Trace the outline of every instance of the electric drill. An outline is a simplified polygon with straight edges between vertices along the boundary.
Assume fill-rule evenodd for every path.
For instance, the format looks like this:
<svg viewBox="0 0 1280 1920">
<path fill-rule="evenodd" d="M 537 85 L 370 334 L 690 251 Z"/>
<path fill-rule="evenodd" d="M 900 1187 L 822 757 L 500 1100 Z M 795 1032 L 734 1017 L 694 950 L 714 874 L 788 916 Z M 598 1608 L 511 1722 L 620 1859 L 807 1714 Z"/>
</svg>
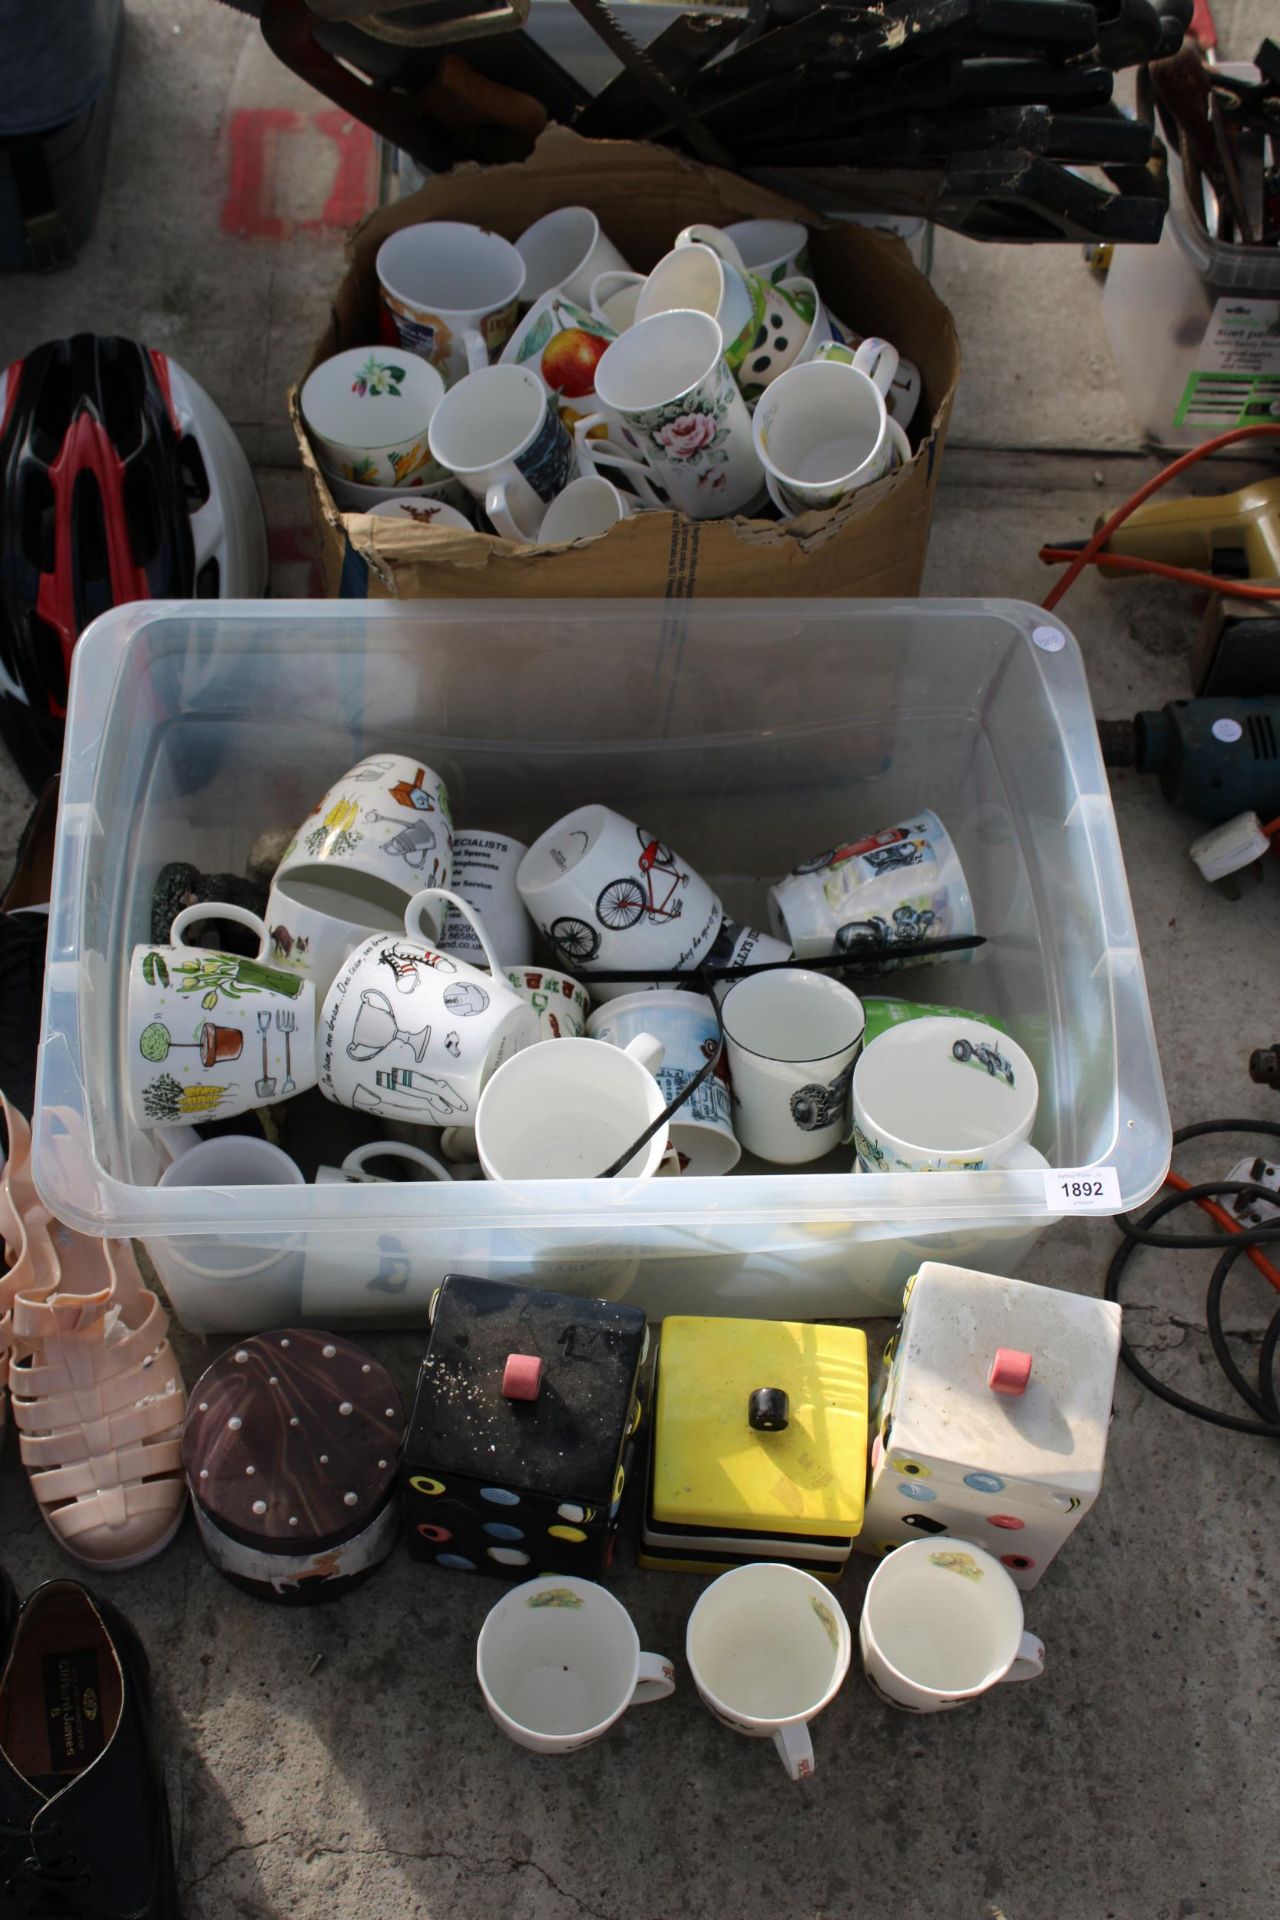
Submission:
<svg viewBox="0 0 1280 1920">
<path fill-rule="evenodd" d="M 1280 816 L 1280 698 L 1204 698 L 1169 702 L 1163 709 L 1140 712 L 1132 720 L 1098 721 L 1104 763 L 1111 768 L 1131 767 L 1157 776 L 1165 799 L 1214 825 L 1253 810 L 1264 824 Z"/>
</svg>

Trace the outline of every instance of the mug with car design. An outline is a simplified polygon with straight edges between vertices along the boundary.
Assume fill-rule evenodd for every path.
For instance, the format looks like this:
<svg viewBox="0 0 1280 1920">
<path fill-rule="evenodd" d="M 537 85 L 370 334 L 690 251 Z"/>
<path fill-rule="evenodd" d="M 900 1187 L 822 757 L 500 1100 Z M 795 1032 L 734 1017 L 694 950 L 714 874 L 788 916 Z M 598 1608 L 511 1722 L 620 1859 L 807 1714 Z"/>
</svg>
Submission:
<svg viewBox="0 0 1280 1920">
<path fill-rule="evenodd" d="M 516 881 L 523 901 L 563 965 L 589 977 L 597 971 L 650 968 L 655 972 L 692 970 L 706 957 L 718 933 L 722 916 L 720 904 L 708 885 L 665 843 L 608 807 L 589 804 L 566 815 L 536 841 L 521 862 Z M 606 1000 L 635 991 L 631 983 L 602 981 L 589 987 L 594 1000 Z"/>
<path fill-rule="evenodd" d="M 1026 1163 L 1023 1153 L 1036 1119 L 1039 1084 L 1033 1063 L 1016 1041 L 967 1016 L 931 1015 L 888 1028 L 866 1047 L 854 1071 L 852 1092 L 853 1132 L 858 1164 L 863 1172 L 975 1170 Z"/>
<path fill-rule="evenodd" d="M 596 369 L 596 393 L 604 411 L 574 424 L 579 456 L 583 472 L 613 463 L 625 469 L 634 464 L 632 455 L 610 438 L 593 438 L 597 428 L 628 429 L 648 466 L 676 508 L 695 519 L 739 513 L 764 496 L 764 472 L 752 444 L 750 414 L 725 361 L 720 326 L 708 314 L 696 311 L 662 311 L 641 319 L 607 348 Z"/>
<path fill-rule="evenodd" d="M 428 444 L 428 426 L 446 388 L 438 370 L 413 354 L 362 347 L 344 351 L 320 363 L 307 377 L 300 392 L 299 407 L 324 471 L 353 483 L 377 487 L 402 487 L 416 480 L 424 484 L 447 477 L 432 461 Z"/>
<path fill-rule="evenodd" d="M 884 951 L 904 944 L 970 934 L 974 931 L 973 909 L 964 871 L 950 834 L 933 809 L 925 808 L 892 827 L 830 847 L 803 861 L 768 892 L 769 921 L 774 933 L 790 942 L 798 958 L 809 958 L 841 952 Z"/>
<path fill-rule="evenodd" d="M 850 1083 L 863 1040 L 865 1016 L 859 997 L 834 978 L 795 967 L 745 977 L 730 987 L 721 1000 L 733 1094 L 733 1127 L 745 1150 L 775 1164 L 794 1165 L 817 1159 L 841 1143 L 846 1133 Z"/>
<path fill-rule="evenodd" d="M 387 752 L 370 752 L 327 790 L 285 851 L 274 876 L 269 911 L 272 926 L 309 939 L 315 977 L 322 978 L 332 958 L 335 969 L 351 928 L 391 932 L 402 931 L 405 905 L 416 889 L 449 883 L 453 840 L 448 792 L 442 778 L 415 756 Z M 343 924 L 330 941 L 322 940 L 315 918 L 324 914 Z"/>
<path fill-rule="evenodd" d="M 514 246 L 496 234 L 464 222 L 432 221 L 403 227 L 389 236 L 378 249 L 375 266 L 389 337 L 433 365 L 450 386 L 475 368 L 485 366 L 500 352 L 515 325 L 518 299 L 525 285 L 526 265 Z"/>
<path fill-rule="evenodd" d="M 127 1085 L 132 1118 L 139 1128 L 189 1126 L 200 1121 L 227 1118 L 259 1108 L 316 1085 L 314 988 L 297 975 L 268 964 L 271 940 L 266 924 L 246 909 L 226 903 L 203 903 L 183 909 L 173 920 L 170 944 L 135 947 L 130 963 L 127 992 Z M 185 930 L 213 917 L 245 926 L 259 936 L 259 958 L 251 959 L 183 944 Z"/>
<path fill-rule="evenodd" d="M 503 979 L 501 965 L 475 912 L 456 894 L 434 886 L 416 893 L 405 910 L 401 936 L 381 934 L 365 942 L 342 967 L 324 999 L 317 1036 L 319 1088 L 337 1104 L 384 1118 L 437 1127 L 469 1123 L 487 1080 L 504 1061 L 539 1038 L 537 1014 Z M 473 926 L 490 969 L 489 974 L 441 952 L 436 942 L 446 907 L 455 907 Z M 431 909 L 431 933 L 425 939 L 420 929 L 425 909 Z"/>
</svg>

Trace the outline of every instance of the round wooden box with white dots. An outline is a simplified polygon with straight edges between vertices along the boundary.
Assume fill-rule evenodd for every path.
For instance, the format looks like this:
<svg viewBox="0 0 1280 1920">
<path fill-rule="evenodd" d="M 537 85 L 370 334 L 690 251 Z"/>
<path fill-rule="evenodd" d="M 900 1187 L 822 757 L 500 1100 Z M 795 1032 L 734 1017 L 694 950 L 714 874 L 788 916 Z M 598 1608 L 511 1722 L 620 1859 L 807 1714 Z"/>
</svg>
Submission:
<svg viewBox="0 0 1280 1920">
<path fill-rule="evenodd" d="M 244 1591 L 287 1604 L 306 1604 L 340 1595 L 370 1573 L 391 1551 L 398 1529 L 397 1470 L 404 1428 L 403 1406 L 388 1372 L 364 1351 L 337 1336 L 313 1330 L 286 1329 L 255 1336 L 228 1350 L 201 1377 L 191 1394 L 183 1442 L 184 1467 L 202 1540 L 211 1562 Z"/>
</svg>

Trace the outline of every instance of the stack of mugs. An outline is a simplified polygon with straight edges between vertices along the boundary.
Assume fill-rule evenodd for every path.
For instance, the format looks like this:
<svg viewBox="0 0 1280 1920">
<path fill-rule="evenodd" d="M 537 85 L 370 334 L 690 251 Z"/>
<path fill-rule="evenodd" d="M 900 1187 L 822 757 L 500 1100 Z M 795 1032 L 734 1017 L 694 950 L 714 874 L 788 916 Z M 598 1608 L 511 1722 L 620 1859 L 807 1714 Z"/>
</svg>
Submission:
<svg viewBox="0 0 1280 1920">
<path fill-rule="evenodd" d="M 463 222 L 431 221 L 398 229 L 378 249 L 381 342 L 344 351 L 316 367 L 303 386 L 299 405 L 337 504 L 459 531 L 474 523 L 521 544 L 559 545 L 600 536 L 634 512 L 673 509 L 695 519 L 774 509 L 783 517 L 834 506 L 912 457 L 905 431 L 920 395 L 919 372 L 883 340 L 859 341 L 829 315 L 808 272 L 807 231 L 798 223 L 771 219 L 685 228 L 647 277 L 633 271 L 586 207 L 565 207 L 540 218 L 514 242 Z"/>
</svg>

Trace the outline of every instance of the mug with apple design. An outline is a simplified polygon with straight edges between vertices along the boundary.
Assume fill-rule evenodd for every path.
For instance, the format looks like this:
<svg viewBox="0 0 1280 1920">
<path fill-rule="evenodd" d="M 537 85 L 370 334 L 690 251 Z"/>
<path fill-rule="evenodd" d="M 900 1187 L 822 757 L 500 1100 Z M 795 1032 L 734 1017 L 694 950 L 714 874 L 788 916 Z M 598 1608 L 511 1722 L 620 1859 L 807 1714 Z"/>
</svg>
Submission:
<svg viewBox="0 0 1280 1920">
<path fill-rule="evenodd" d="M 555 288 L 536 301 L 502 352 L 501 363 L 526 365 L 540 375 L 570 432 L 577 419 L 596 411 L 595 375 L 597 364 L 611 342 L 618 336 L 613 328 Z"/>
</svg>

